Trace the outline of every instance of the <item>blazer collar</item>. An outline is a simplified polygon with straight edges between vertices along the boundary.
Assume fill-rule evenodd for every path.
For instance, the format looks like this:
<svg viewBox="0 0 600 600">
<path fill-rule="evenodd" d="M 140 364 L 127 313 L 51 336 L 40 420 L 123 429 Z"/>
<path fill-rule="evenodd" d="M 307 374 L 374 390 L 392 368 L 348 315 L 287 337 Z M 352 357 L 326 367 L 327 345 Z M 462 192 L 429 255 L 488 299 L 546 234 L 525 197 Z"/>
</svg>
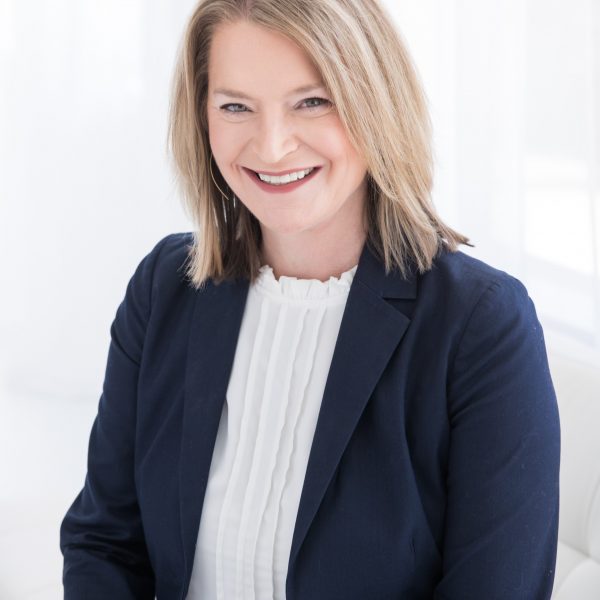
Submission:
<svg viewBox="0 0 600 600">
<path fill-rule="evenodd" d="M 398 270 L 394 270 L 386 275 L 383 263 L 371 248 L 367 241 L 363 247 L 356 272 L 353 281 L 358 280 L 368 287 L 380 298 L 415 299 L 417 294 L 417 284 L 416 269 L 411 261 L 409 275 L 404 279 Z M 352 287 L 349 293 L 352 294 Z"/>
<path fill-rule="evenodd" d="M 381 374 L 411 321 L 400 309 L 387 302 L 386 298 L 415 299 L 417 292 L 417 278 L 413 271 L 406 279 L 395 271 L 386 275 L 383 264 L 365 243 L 352 281 L 330 367 L 310 453 L 296 520 L 288 566 L 288 582 L 293 574 L 295 562 L 302 544 L 351 435 Z M 210 279 L 204 288 L 196 292 L 188 348 L 179 478 L 181 523 L 185 571 L 184 595 L 189 586 L 202 508 L 218 426 L 227 390 L 249 286 L 247 278 L 214 285 Z"/>
</svg>

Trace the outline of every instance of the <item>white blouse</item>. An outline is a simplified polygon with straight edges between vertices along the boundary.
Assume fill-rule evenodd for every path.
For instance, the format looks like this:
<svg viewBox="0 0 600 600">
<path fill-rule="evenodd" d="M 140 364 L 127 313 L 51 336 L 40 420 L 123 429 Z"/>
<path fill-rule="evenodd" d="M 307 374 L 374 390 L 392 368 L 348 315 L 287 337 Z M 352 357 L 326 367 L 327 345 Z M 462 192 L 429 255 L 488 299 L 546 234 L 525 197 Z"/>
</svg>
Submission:
<svg viewBox="0 0 600 600">
<path fill-rule="evenodd" d="M 191 600 L 262 600 L 285 599 L 285 583 L 294 527 L 311 446 L 327 377 L 349 289 L 358 265 L 327 281 L 282 276 L 277 280 L 270 265 L 262 265 L 257 281 L 250 285 L 226 396 L 215 443 L 201 518 L 191 580 L 187 598 Z"/>
</svg>

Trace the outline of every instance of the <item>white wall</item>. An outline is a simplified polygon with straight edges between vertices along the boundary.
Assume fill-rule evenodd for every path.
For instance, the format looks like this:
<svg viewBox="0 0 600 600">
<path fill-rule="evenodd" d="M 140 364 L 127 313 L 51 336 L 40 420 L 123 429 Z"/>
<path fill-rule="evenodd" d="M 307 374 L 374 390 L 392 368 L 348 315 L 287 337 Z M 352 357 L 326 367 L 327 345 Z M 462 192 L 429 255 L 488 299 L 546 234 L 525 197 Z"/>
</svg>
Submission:
<svg viewBox="0 0 600 600">
<path fill-rule="evenodd" d="M 98 393 L 109 338 L 108 327 L 136 264 L 161 236 L 170 232 L 191 229 L 175 191 L 165 149 L 168 90 L 178 37 L 191 3 L 104 0 L 100 3 L 87 0 L 37 1 L 29 2 L 4 1 L 0 5 L 1 80 L 0 109 L 0 158 L 3 173 L 0 182 L 0 254 L 2 258 L 3 296 L 0 316 L 1 380 L 8 393 L 27 391 L 61 399 L 93 399 Z"/>
<path fill-rule="evenodd" d="M 421 2 L 388 2 L 411 48 L 429 96 L 434 124 L 437 159 L 437 169 L 434 199 L 439 210 L 455 228 L 470 236 L 476 247 L 463 250 L 513 274 L 525 282 L 538 310 L 550 350 L 600 370 L 600 1 L 576 0 L 568 4 L 557 0 L 428 0 Z"/>
</svg>

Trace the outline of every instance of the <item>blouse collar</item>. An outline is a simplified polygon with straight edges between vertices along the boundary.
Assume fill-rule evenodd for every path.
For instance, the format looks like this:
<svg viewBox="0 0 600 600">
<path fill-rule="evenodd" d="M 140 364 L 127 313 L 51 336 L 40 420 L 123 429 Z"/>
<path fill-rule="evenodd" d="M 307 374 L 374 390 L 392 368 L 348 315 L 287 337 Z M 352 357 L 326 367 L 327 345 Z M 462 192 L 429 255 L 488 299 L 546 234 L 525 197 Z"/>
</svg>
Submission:
<svg viewBox="0 0 600 600">
<path fill-rule="evenodd" d="M 258 276 L 255 282 L 255 288 L 259 291 L 263 291 L 281 297 L 300 299 L 319 299 L 337 296 L 343 296 L 348 294 L 358 264 L 344 272 L 338 277 L 332 276 L 325 282 L 318 279 L 307 279 L 281 275 L 277 280 L 270 265 L 266 264 L 260 267 Z"/>
</svg>

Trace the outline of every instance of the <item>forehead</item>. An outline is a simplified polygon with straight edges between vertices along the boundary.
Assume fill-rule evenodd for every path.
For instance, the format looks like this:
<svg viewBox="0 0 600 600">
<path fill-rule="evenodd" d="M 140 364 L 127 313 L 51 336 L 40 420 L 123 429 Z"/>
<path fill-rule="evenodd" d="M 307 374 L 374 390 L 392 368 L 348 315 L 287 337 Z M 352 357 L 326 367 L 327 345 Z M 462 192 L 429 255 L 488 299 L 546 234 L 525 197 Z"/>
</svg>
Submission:
<svg viewBox="0 0 600 600">
<path fill-rule="evenodd" d="M 293 41 L 281 34 L 246 22 L 237 22 L 220 25 L 213 35 L 210 48 L 208 72 L 209 88 L 213 91 L 217 89 L 241 92 L 249 97 L 257 97 L 261 95 L 287 95 L 291 92 L 308 91 L 309 86 L 319 85 L 323 83 L 318 70 L 313 64 L 310 57 Z"/>
</svg>

